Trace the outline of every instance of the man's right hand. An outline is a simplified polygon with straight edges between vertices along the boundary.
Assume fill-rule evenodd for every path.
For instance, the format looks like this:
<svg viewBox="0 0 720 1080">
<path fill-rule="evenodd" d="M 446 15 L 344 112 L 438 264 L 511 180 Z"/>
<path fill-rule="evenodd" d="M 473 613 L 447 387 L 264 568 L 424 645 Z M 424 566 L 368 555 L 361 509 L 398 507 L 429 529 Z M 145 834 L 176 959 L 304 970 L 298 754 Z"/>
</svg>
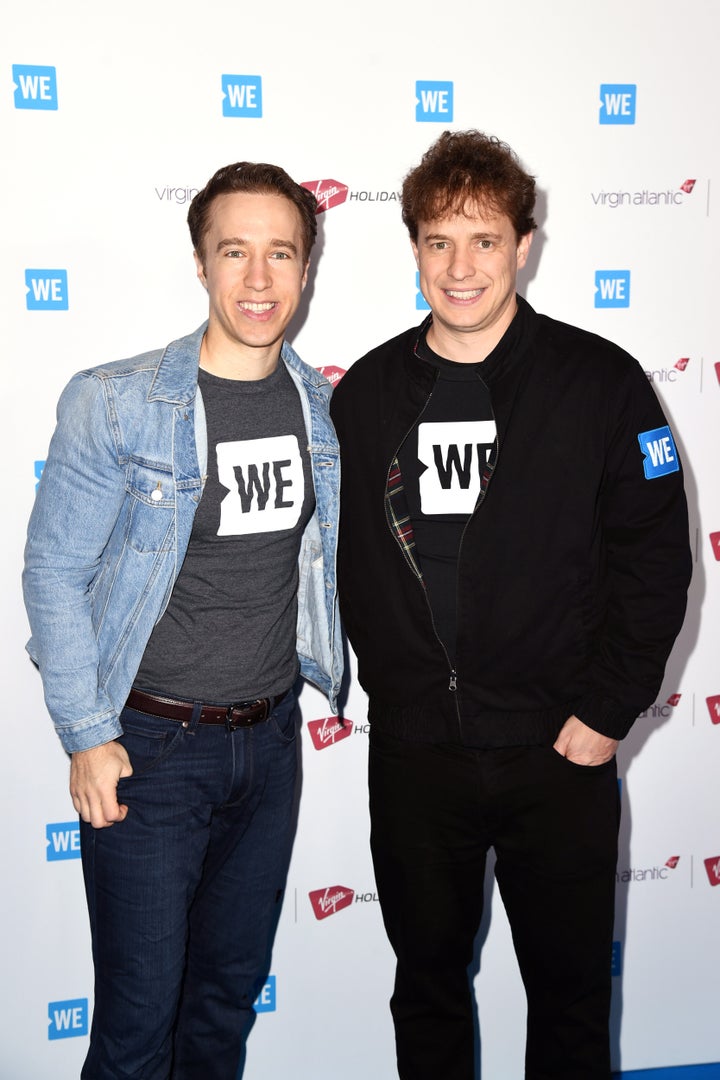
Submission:
<svg viewBox="0 0 720 1080">
<path fill-rule="evenodd" d="M 119 743 L 114 741 L 83 751 L 72 753 L 70 777 L 70 791 L 74 806 L 82 820 L 96 828 L 103 828 L 123 820 L 127 815 L 128 807 L 117 802 L 117 783 L 120 778 L 131 776 L 133 771 L 126 749 Z"/>
</svg>

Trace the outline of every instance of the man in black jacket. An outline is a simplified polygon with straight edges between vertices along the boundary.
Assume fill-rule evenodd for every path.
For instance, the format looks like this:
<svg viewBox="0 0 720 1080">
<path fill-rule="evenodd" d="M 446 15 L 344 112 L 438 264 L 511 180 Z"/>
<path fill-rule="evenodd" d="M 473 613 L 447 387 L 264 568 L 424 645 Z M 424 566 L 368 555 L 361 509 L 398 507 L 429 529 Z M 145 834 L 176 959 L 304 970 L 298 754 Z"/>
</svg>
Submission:
<svg viewBox="0 0 720 1080">
<path fill-rule="evenodd" d="M 691 565 L 681 467 L 668 423 L 639 364 L 618 347 L 592 334 L 536 314 L 514 289 L 532 242 L 535 186 L 509 147 L 476 131 L 443 133 L 403 183 L 402 207 L 431 315 L 423 323 L 370 352 L 351 368 L 334 393 L 330 410 L 341 442 L 343 477 L 339 563 L 341 610 L 369 701 L 371 843 L 383 919 L 398 962 L 392 1005 L 401 1080 L 473 1080 L 475 1060 L 473 1002 L 467 971 L 482 913 L 485 856 L 491 846 L 528 1001 L 526 1077 L 532 1080 L 609 1080 L 610 967 L 619 812 L 615 757 L 618 742 L 658 692 L 670 650 L 683 621 Z"/>
</svg>

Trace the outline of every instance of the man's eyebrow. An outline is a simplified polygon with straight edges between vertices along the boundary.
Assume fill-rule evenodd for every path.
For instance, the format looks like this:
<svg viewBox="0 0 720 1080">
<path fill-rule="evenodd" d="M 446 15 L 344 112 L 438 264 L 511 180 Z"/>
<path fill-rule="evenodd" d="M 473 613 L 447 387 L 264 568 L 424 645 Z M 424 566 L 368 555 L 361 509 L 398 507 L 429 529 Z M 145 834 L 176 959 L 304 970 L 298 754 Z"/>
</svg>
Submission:
<svg viewBox="0 0 720 1080">
<path fill-rule="evenodd" d="M 298 250 L 296 245 L 290 240 L 274 238 L 269 241 L 269 246 L 283 248 L 289 250 L 292 254 L 297 254 Z"/>
<path fill-rule="evenodd" d="M 471 234 L 470 238 L 474 240 L 481 239 L 499 240 L 502 237 L 500 233 L 489 231 L 479 231 Z M 424 238 L 426 242 L 446 241 L 452 238 L 443 233 L 438 232 L 436 233 L 428 233 Z"/>
<path fill-rule="evenodd" d="M 244 246 L 248 243 L 245 239 L 238 237 L 233 237 L 220 240 L 217 245 L 216 250 L 219 251 L 227 247 L 239 247 Z"/>
<path fill-rule="evenodd" d="M 250 244 L 249 240 L 239 237 L 225 238 L 219 241 L 216 248 L 217 252 L 229 247 L 244 247 Z M 268 247 L 288 249 L 292 254 L 297 254 L 297 247 L 292 241 L 283 239 L 271 238 L 268 243 Z"/>
</svg>

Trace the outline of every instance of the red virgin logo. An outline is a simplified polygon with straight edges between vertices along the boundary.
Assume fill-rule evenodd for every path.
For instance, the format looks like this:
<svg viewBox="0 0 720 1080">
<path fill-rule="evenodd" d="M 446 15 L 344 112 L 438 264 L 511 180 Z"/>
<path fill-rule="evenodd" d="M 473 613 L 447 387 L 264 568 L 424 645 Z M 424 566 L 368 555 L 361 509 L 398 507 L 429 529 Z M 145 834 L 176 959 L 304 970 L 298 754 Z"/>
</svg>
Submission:
<svg viewBox="0 0 720 1080">
<path fill-rule="evenodd" d="M 686 179 L 686 181 L 681 185 L 680 190 L 688 194 L 692 192 L 694 187 L 696 183 L 696 179 Z"/>
<path fill-rule="evenodd" d="M 321 750 L 346 738 L 353 732 L 353 722 L 334 716 L 308 722 L 308 727 L 315 749 Z"/>
<path fill-rule="evenodd" d="M 720 561 L 720 532 L 712 532 L 709 536 L 714 556 L 716 560 Z"/>
<path fill-rule="evenodd" d="M 301 186 L 312 192 L 318 202 L 317 210 L 318 214 L 343 203 L 347 197 L 349 187 L 331 178 L 317 181 L 302 182 Z"/>
<path fill-rule="evenodd" d="M 316 919 L 321 920 L 326 918 L 349 906 L 353 901 L 355 890 L 338 885 L 312 891 L 308 894 Z"/>
<path fill-rule="evenodd" d="M 685 371 L 690 361 L 690 357 L 682 357 L 675 363 L 674 367 L 681 372 Z"/>
<path fill-rule="evenodd" d="M 680 856 L 672 856 L 667 860 L 665 864 L 668 868 L 672 869 L 676 868 L 679 862 Z"/>
<path fill-rule="evenodd" d="M 706 701 L 710 715 L 711 720 L 713 724 L 720 724 L 720 695 L 707 697 Z"/>
<path fill-rule="evenodd" d="M 711 885 L 714 886 L 720 885 L 720 856 L 710 858 L 706 859 L 705 858 L 704 863 L 709 880 Z"/>
<path fill-rule="evenodd" d="M 322 375 L 334 386 L 340 381 L 346 372 L 345 369 L 335 366 L 329 365 L 331 366 L 322 366 L 315 369 Z"/>
</svg>

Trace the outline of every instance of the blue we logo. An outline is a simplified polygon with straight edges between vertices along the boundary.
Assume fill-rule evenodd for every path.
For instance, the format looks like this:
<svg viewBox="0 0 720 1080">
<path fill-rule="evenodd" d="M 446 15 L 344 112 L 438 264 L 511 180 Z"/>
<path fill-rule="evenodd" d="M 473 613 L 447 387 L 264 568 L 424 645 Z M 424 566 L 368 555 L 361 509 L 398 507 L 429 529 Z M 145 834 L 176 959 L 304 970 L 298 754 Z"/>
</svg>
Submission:
<svg viewBox="0 0 720 1080">
<path fill-rule="evenodd" d="M 416 81 L 416 122 L 452 122 L 453 118 L 454 99 L 453 82 L 424 81 Z"/>
<path fill-rule="evenodd" d="M 636 121 L 636 110 L 637 88 L 636 84 L 600 84 L 600 102 L 599 123 L 606 125 L 633 125 Z"/>
<path fill-rule="evenodd" d="M 630 306 L 630 270 L 595 271 L 595 296 L 594 307 L 599 308 L 625 308 Z"/>
<path fill-rule="evenodd" d="M 75 822 L 53 823 L 46 825 L 46 861 L 55 861 L 81 858 L 79 822 Z"/>
<path fill-rule="evenodd" d="M 420 275 L 419 271 L 416 271 L 415 279 L 416 289 L 416 310 L 427 311 L 431 310 L 429 305 L 422 292 L 420 286 Z"/>
<path fill-rule="evenodd" d="M 638 439 L 644 458 L 643 463 L 645 479 L 652 479 L 679 471 L 679 463 L 675 445 L 669 426 L 666 425 L 657 429 L 653 429 L 639 434 Z"/>
<path fill-rule="evenodd" d="M 20 65 L 13 65 L 12 70 L 14 90 L 14 103 L 16 109 L 57 110 L 58 106 L 56 68 L 48 66 Z"/>
<path fill-rule="evenodd" d="M 256 1013 L 276 1011 L 277 1006 L 276 999 L 276 976 L 269 975 L 253 1006 Z"/>
<path fill-rule="evenodd" d="M 239 117 L 262 118 L 262 78 L 259 76 L 222 74 L 223 103 L 223 117 Z"/>
<path fill-rule="evenodd" d="M 83 1036 L 88 1034 L 88 999 L 74 999 L 48 1003 L 48 1040 L 54 1040 Z"/>
<path fill-rule="evenodd" d="M 26 305 L 28 310 L 68 310 L 68 292 L 67 271 L 63 269 L 25 269 Z"/>
</svg>

